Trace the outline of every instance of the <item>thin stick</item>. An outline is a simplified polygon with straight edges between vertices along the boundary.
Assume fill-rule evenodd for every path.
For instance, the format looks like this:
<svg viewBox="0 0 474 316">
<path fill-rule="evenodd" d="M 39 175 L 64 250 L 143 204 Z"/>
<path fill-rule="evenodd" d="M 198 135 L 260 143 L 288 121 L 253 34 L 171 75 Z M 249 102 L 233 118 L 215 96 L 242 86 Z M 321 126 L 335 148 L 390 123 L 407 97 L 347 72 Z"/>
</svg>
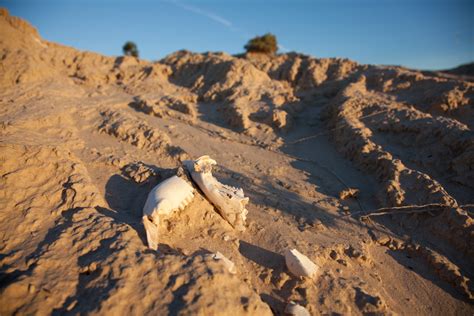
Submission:
<svg viewBox="0 0 474 316">
<path fill-rule="evenodd" d="M 412 213 L 420 213 L 443 210 L 447 208 L 452 208 L 452 206 L 436 203 L 437 204 L 416 205 L 412 205 L 396 207 L 392 207 L 382 208 L 372 211 L 361 216 L 361 218 L 368 218 L 372 216 L 378 216 L 395 214 Z M 350 215 L 357 215 L 361 213 L 355 213 Z"/>
<path fill-rule="evenodd" d="M 346 126 L 339 126 L 332 129 L 313 135 L 301 138 L 291 142 L 288 142 L 289 145 L 292 145 L 321 136 L 328 134 L 328 133 L 342 128 Z M 365 116 L 359 117 L 359 119 L 363 119 L 387 112 L 391 109 L 387 109 L 382 111 L 370 114 Z"/>
</svg>

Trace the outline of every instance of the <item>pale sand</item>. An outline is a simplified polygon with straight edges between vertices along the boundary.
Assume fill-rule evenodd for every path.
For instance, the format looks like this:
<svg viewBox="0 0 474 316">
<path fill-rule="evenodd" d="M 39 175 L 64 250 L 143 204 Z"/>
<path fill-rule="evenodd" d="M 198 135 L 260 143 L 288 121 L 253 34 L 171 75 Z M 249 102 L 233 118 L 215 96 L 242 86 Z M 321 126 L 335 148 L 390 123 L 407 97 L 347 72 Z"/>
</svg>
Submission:
<svg viewBox="0 0 474 316">
<path fill-rule="evenodd" d="M 127 57 L 114 58 L 77 50 L 43 40 L 31 25 L 0 11 L 0 115 L 1 119 L 0 180 L 0 315 L 19 314 L 198 315 L 282 314 L 289 300 L 306 307 L 312 315 L 331 314 L 473 315 L 474 237 L 472 208 L 463 205 L 474 203 L 474 90 L 473 77 L 360 64 L 344 59 L 320 59 L 298 54 L 285 54 L 271 58 L 257 55 L 233 56 L 222 53 L 196 54 L 182 50 L 154 63 Z M 236 232 L 217 212 L 199 191 L 189 207 L 162 221 L 159 252 L 149 251 L 140 215 L 148 192 L 160 181 L 175 174 L 183 159 L 194 159 L 206 153 L 220 164 L 214 173 L 221 182 L 242 188 L 250 198 L 246 232 Z M 283 256 L 286 249 L 296 248 L 321 267 L 313 280 L 299 280 L 288 273 Z M 236 264 L 235 276 L 207 253 L 219 251 Z M 437 204 L 417 209 L 388 209 L 374 217 L 360 217 L 381 207 Z"/>
</svg>

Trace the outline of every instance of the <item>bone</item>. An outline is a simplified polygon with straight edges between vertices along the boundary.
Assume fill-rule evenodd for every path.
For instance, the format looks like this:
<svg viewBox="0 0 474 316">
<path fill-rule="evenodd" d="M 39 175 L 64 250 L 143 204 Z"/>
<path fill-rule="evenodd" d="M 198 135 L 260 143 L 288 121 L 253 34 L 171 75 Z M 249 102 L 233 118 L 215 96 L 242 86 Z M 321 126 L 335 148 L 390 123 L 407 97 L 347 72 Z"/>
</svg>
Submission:
<svg viewBox="0 0 474 316">
<path fill-rule="evenodd" d="M 286 306 L 285 310 L 285 314 L 286 314 L 294 316 L 310 316 L 310 314 L 306 308 L 292 301 Z"/>
<path fill-rule="evenodd" d="M 217 209 L 223 218 L 233 226 L 236 230 L 243 231 L 245 230 L 245 226 L 246 216 L 248 212 L 245 208 L 249 201 L 248 197 L 245 197 L 242 188 L 237 188 L 220 183 L 212 174 L 212 166 L 217 164 L 216 161 L 207 156 L 202 156 L 193 161 L 187 160 L 183 162 L 186 168 L 190 173 L 192 178 L 202 191 L 206 197 Z"/>
<path fill-rule="evenodd" d="M 184 180 L 176 176 L 174 176 L 165 180 L 153 188 L 149 194 L 144 207 L 142 220 L 146 231 L 148 246 L 152 249 L 157 250 L 159 237 L 158 228 L 160 217 L 167 216 L 177 210 L 183 210 L 192 201 L 193 197 L 194 188 Z"/>
<path fill-rule="evenodd" d="M 309 258 L 302 254 L 295 249 L 285 251 L 285 261 L 289 271 L 294 275 L 298 277 L 307 277 L 311 278 L 315 275 L 319 268 L 317 265 L 312 262 Z"/>
<path fill-rule="evenodd" d="M 215 260 L 222 261 L 223 264 L 226 268 L 231 274 L 236 274 L 237 272 L 235 265 L 235 264 L 221 253 L 219 252 L 215 252 L 217 253 L 213 254 L 213 259 Z"/>
</svg>

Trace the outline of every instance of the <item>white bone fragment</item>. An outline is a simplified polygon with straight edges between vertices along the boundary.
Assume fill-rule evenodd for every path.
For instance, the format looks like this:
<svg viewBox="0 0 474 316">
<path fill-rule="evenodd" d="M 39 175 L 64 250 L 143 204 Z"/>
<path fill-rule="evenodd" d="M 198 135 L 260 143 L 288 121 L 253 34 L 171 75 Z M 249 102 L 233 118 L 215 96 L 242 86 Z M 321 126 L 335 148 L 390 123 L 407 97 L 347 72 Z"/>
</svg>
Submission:
<svg viewBox="0 0 474 316">
<path fill-rule="evenodd" d="M 295 249 L 290 250 L 285 250 L 285 261 L 289 271 L 296 276 L 301 277 L 299 276 L 306 277 L 313 277 L 316 273 L 318 271 L 319 267 L 315 264 L 307 257 Z"/>
<path fill-rule="evenodd" d="M 219 252 L 215 252 L 217 253 L 214 253 L 212 258 L 215 260 L 220 260 L 231 274 L 236 274 L 237 272 L 235 265 L 235 264 L 221 253 Z"/>
<path fill-rule="evenodd" d="M 177 210 L 182 210 L 192 201 L 194 188 L 184 180 L 176 176 L 174 176 L 165 180 L 153 188 L 149 194 L 143 209 L 143 215 L 142 219 L 146 231 L 148 246 L 152 249 L 156 250 L 158 246 L 158 226 L 160 216 L 166 216 Z"/>
<path fill-rule="evenodd" d="M 220 183 L 211 173 L 213 165 L 216 165 L 216 162 L 208 156 L 202 156 L 193 161 L 189 160 L 183 161 L 186 168 L 190 173 L 193 180 L 203 192 L 207 198 L 217 209 L 223 218 L 231 224 L 236 229 L 240 231 L 245 231 L 245 226 L 246 216 L 248 212 L 245 207 L 249 201 L 249 198 L 244 196 L 243 188 L 237 188 Z"/>
<path fill-rule="evenodd" d="M 294 316 L 311 316 L 308 310 L 304 307 L 292 301 L 286 306 L 285 310 L 285 314 L 291 315 Z"/>
</svg>

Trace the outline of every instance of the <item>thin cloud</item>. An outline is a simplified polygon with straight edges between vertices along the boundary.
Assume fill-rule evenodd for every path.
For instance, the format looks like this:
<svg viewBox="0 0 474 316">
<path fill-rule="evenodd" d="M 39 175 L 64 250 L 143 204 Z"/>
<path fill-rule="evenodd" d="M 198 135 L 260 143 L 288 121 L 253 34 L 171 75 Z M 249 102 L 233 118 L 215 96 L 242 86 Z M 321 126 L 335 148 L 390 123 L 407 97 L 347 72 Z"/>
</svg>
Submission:
<svg viewBox="0 0 474 316">
<path fill-rule="evenodd" d="M 193 6 L 185 4 L 175 1 L 171 1 L 169 2 L 183 9 L 197 14 L 208 18 L 212 20 L 229 28 L 233 28 L 233 23 L 228 20 L 212 12 Z"/>
<path fill-rule="evenodd" d="M 191 12 L 209 19 L 224 26 L 231 31 L 235 33 L 243 39 L 247 39 L 251 37 L 249 33 L 241 29 L 236 27 L 232 22 L 225 18 L 213 12 L 206 10 L 202 9 L 198 7 L 182 3 L 175 0 L 166 0 L 164 1 L 174 5 L 184 10 Z M 278 48 L 284 52 L 288 52 L 290 50 L 281 44 L 278 44 Z"/>
<path fill-rule="evenodd" d="M 278 46 L 278 48 L 284 52 L 288 52 L 289 50 L 288 48 L 283 45 L 279 43 Z"/>
</svg>

